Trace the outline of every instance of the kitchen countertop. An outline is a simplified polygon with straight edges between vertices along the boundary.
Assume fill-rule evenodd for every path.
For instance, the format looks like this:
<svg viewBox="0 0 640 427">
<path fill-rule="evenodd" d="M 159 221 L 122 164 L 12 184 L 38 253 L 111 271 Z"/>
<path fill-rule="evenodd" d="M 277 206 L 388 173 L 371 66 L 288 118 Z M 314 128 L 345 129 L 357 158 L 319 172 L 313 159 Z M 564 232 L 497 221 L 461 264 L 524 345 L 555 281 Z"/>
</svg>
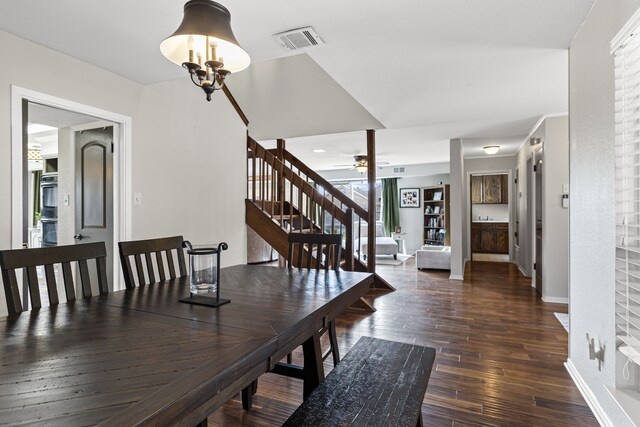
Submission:
<svg viewBox="0 0 640 427">
<path fill-rule="evenodd" d="M 503 219 L 494 219 L 484 220 L 486 219 L 479 220 L 475 219 L 471 222 L 478 223 L 507 223 L 510 221 Z"/>
</svg>

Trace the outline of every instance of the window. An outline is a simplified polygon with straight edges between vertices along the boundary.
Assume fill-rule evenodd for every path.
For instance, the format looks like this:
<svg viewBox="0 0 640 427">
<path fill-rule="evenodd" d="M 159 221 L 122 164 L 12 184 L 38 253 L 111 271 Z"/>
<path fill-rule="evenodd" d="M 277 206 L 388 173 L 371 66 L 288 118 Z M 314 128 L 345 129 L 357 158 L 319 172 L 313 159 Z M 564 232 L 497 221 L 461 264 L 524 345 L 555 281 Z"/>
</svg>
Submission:
<svg viewBox="0 0 640 427">
<path fill-rule="evenodd" d="M 334 181 L 332 184 L 356 203 L 364 209 L 368 211 L 368 183 L 365 181 Z M 376 221 L 382 220 L 381 219 L 382 184 L 380 180 L 376 180 Z"/>
<path fill-rule="evenodd" d="M 626 31 L 626 35 L 615 37 L 613 50 L 615 65 L 615 125 L 616 139 L 615 143 L 616 193 L 616 232 L 615 269 L 616 333 L 618 350 L 628 358 L 623 373 L 628 380 L 631 371 L 630 363 L 640 364 L 640 37 L 634 36 L 635 31 Z"/>
</svg>

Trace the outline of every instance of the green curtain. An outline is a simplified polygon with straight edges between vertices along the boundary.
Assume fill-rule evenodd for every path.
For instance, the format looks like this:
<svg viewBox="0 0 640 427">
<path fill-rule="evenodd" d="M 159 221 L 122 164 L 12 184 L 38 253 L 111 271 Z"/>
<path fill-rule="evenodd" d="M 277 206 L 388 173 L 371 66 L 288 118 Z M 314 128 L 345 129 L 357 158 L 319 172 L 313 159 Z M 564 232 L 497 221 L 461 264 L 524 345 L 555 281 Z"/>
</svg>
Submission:
<svg viewBox="0 0 640 427">
<path fill-rule="evenodd" d="M 395 227 L 400 225 L 399 216 L 399 197 L 397 183 L 397 178 L 382 178 L 382 218 L 387 236 L 390 236 L 395 229 Z"/>
<path fill-rule="evenodd" d="M 40 200 L 40 183 L 42 174 L 41 170 L 32 171 L 33 175 L 33 210 L 32 225 L 35 226 L 40 216 L 41 207 Z"/>
</svg>

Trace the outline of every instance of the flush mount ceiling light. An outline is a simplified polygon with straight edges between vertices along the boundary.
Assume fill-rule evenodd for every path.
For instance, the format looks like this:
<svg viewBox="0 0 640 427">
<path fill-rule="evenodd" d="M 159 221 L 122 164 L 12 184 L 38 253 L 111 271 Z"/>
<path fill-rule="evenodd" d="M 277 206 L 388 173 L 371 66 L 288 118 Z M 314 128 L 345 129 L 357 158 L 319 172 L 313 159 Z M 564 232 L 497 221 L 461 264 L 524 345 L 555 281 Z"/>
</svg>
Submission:
<svg viewBox="0 0 640 427">
<path fill-rule="evenodd" d="M 250 63 L 249 55 L 240 45 L 233 34 L 230 23 L 230 12 L 223 6 L 213 1 L 207 0 L 190 0 L 184 6 L 184 16 L 182 22 L 176 31 L 161 43 L 160 48 L 163 55 L 172 62 L 179 65 L 188 70 L 194 84 L 205 91 L 207 101 L 211 100 L 213 92 L 222 88 L 226 76 L 232 72 L 239 72 L 248 67 Z"/>
<path fill-rule="evenodd" d="M 497 154 L 500 148 L 500 146 L 496 145 L 487 145 L 489 146 L 484 146 L 483 149 L 486 154 L 491 155 Z"/>
</svg>

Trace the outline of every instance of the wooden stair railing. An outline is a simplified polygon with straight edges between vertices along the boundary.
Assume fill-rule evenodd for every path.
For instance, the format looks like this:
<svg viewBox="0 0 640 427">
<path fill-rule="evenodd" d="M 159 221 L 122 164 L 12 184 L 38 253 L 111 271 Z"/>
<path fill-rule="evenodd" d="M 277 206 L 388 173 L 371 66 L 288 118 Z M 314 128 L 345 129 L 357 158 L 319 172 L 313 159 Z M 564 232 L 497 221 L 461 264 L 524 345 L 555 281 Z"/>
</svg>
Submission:
<svg viewBox="0 0 640 427">
<path fill-rule="evenodd" d="M 353 233 L 355 237 L 355 241 L 359 242 L 362 237 L 362 229 L 363 225 L 368 225 L 368 212 L 353 200 L 316 172 L 288 151 L 283 150 L 285 164 L 289 163 L 290 168 L 309 182 L 323 189 L 325 193 L 329 195 L 333 203 L 337 204 L 342 210 L 351 209 L 353 212 L 354 228 Z M 367 271 L 367 263 L 365 259 L 365 254 L 363 254 L 356 248 L 355 256 L 356 264 L 361 264 L 360 270 Z"/>
<path fill-rule="evenodd" d="M 353 230 L 354 242 L 361 242 L 363 226 L 368 226 L 368 211 L 361 206 L 308 166 L 288 151 L 282 149 L 282 154 L 285 166 L 287 166 L 316 189 L 320 188 L 327 197 L 343 211 L 350 209 L 353 211 L 353 217 L 354 225 Z M 360 253 L 358 243 L 358 248 L 354 248 L 354 264 L 355 270 L 364 272 L 368 271 L 366 257 L 367 254 Z M 278 150 L 276 149 L 265 150 L 275 156 L 277 156 Z M 367 236 L 364 236 L 365 241 Z"/>
<path fill-rule="evenodd" d="M 265 149 L 250 137 L 247 138 L 247 147 L 249 152 L 248 189 L 248 200 L 261 210 L 285 232 L 321 233 L 328 229 L 333 233 L 338 233 L 344 235 L 345 260 L 344 269 L 350 271 L 354 270 L 353 229 L 353 217 L 351 209 L 343 210 L 330 199 L 286 165 L 271 152 Z M 283 256 L 287 252 L 281 252 L 276 248 Z M 293 228 L 297 224 L 299 228 Z"/>
<path fill-rule="evenodd" d="M 343 235 L 343 255 L 345 260 L 342 266 L 346 271 L 371 271 L 365 260 L 366 254 L 360 251 L 362 239 L 367 240 L 363 233 L 363 226 L 368 225 L 368 212 L 342 192 L 282 147 L 274 150 L 265 149 L 248 135 L 247 142 L 248 169 L 247 174 L 247 222 L 257 220 L 254 207 L 263 212 L 268 218 L 285 232 L 326 233 L 339 233 Z M 391 290 L 395 290 L 389 283 L 376 274 L 376 287 Z M 271 239 L 266 239 L 280 255 L 285 255 Z M 264 234 L 267 230 L 263 224 L 253 229 L 260 234 Z M 268 226 L 273 239 L 280 234 Z M 370 230 L 375 231 L 375 223 Z"/>
</svg>

